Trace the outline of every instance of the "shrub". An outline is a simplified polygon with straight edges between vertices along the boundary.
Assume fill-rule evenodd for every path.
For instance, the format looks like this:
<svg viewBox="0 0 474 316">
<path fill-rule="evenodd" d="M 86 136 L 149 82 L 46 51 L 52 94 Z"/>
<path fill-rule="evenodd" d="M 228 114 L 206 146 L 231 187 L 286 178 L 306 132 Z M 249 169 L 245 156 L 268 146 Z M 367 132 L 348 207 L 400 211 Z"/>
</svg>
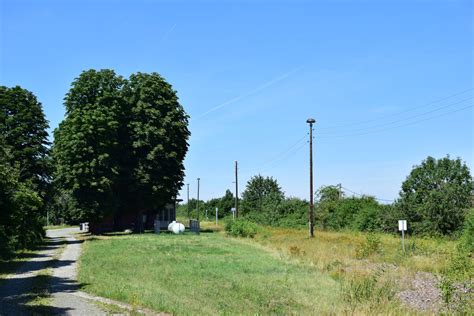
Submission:
<svg viewBox="0 0 474 316">
<path fill-rule="evenodd" d="M 381 241 L 379 236 L 373 233 L 369 233 L 368 235 L 367 233 L 366 239 L 360 246 L 356 251 L 356 257 L 359 259 L 365 258 L 375 253 L 380 253 L 382 250 L 381 245 Z"/>
<path fill-rule="evenodd" d="M 235 237 L 248 237 L 253 238 L 257 233 L 258 229 L 257 225 L 247 220 L 243 219 L 237 219 L 235 220 L 231 220 L 226 223 L 225 228 L 227 235 Z"/>
<path fill-rule="evenodd" d="M 387 302 L 393 299 L 395 292 L 393 282 L 380 280 L 383 272 L 383 270 L 376 270 L 371 276 L 353 277 L 341 283 L 342 287 L 342 292 L 344 301 L 347 302 L 351 309 L 351 314 L 354 314 L 354 311 L 357 307 L 369 303 L 370 307 L 375 309 L 379 307 L 382 302 Z"/>
<path fill-rule="evenodd" d="M 465 221 L 463 232 L 461 237 L 459 247 L 464 248 L 464 251 L 472 255 L 474 252 L 474 209 L 470 209 L 470 211 L 467 215 Z"/>
</svg>

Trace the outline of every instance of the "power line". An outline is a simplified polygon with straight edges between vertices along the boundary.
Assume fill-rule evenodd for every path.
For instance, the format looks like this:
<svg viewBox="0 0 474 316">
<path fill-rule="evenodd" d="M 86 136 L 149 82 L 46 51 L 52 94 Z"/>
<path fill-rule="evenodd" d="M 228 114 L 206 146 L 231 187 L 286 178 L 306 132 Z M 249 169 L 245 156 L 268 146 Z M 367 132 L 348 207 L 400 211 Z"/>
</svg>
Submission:
<svg viewBox="0 0 474 316">
<path fill-rule="evenodd" d="M 297 141 L 293 143 L 283 151 L 278 154 L 271 159 L 263 163 L 259 168 L 251 169 L 244 168 L 245 171 L 247 169 L 246 174 L 249 171 L 257 169 L 261 169 L 271 164 L 284 158 L 286 154 L 287 154 L 299 144 L 304 140 L 307 138 L 308 133 L 305 133 L 305 135 L 297 140 Z"/>
<path fill-rule="evenodd" d="M 361 196 L 361 197 L 366 196 L 374 198 L 376 200 L 386 202 L 394 202 L 394 200 L 393 200 L 378 198 L 374 196 L 358 193 L 342 186 L 339 186 L 344 190 L 356 195 Z"/>
<path fill-rule="evenodd" d="M 443 113 L 438 115 L 415 121 L 400 125 L 390 127 L 382 129 L 374 130 L 361 133 L 354 133 L 335 135 L 322 135 L 321 139 L 339 138 L 344 137 L 342 138 L 353 136 L 358 136 L 382 132 L 389 130 L 412 125 L 422 122 L 441 117 L 448 115 L 465 110 L 474 106 L 473 104 L 470 104 L 470 105 L 451 111 Z"/>
<path fill-rule="evenodd" d="M 401 115 L 402 114 L 410 112 L 438 103 L 463 94 L 470 91 L 474 90 L 474 88 L 470 88 L 470 89 L 463 90 L 454 94 L 438 99 L 417 107 L 415 107 L 395 113 L 383 116 L 377 118 L 350 123 L 347 124 L 330 126 L 325 128 L 323 127 L 318 130 L 325 130 L 338 128 L 342 128 L 352 126 L 359 125 L 376 121 L 382 120 L 386 118 L 397 116 Z"/>
<path fill-rule="evenodd" d="M 385 123 L 361 128 L 348 131 L 349 132 L 365 131 L 366 130 L 378 127 L 382 127 L 394 124 L 405 121 L 411 120 L 411 119 L 427 115 L 444 109 L 450 107 L 454 105 L 457 105 L 466 101 L 473 99 L 474 97 L 470 97 L 465 99 L 464 99 L 457 102 L 442 106 L 426 112 L 421 113 L 408 117 Z M 326 136 L 329 136 L 334 135 L 334 133 L 323 133 L 325 132 L 319 134 Z"/>
</svg>

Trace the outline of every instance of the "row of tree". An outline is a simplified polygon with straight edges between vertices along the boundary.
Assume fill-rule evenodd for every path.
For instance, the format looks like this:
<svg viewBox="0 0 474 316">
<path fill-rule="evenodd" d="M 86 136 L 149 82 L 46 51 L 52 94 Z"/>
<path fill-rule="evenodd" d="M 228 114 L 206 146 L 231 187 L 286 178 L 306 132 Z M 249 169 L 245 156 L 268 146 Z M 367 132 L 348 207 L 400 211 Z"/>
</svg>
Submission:
<svg viewBox="0 0 474 316">
<path fill-rule="evenodd" d="M 184 173 L 183 161 L 188 148 L 188 117 L 178 100 L 176 93 L 168 83 L 157 73 L 147 74 L 142 73 L 132 74 L 128 80 L 116 75 L 112 70 L 84 71 L 74 82 L 65 99 L 66 117 L 54 132 L 53 159 L 55 168 L 54 179 L 59 215 L 72 222 L 100 220 L 106 216 L 133 213 L 143 210 L 152 210 L 162 207 L 176 196 L 183 183 Z"/>
<path fill-rule="evenodd" d="M 66 111 L 65 118 L 54 132 L 54 141 L 52 145 L 48 142 L 48 125 L 41 105 L 32 93 L 20 87 L 0 87 L 0 255 L 6 255 L 16 249 L 29 247 L 41 241 L 46 217 L 55 222 L 62 221 L 73 223 L 84 221 L 99 221 L 105 217 L 155 210 L 174 199 L 182 185 L 184 174 L 183 161 L 187 151 L 190 133 L 188 129 L 188 117 L 170 84 L 157 73 L 136 73 L 125 79 L 111 70 L 87 70 L 74 80 L 64 100 Z M 136 217 L 141 223 L 141 215 Z"/>
<path fill-rule="evenodd" d="M 407 179 L 403 182 L 399 197 L 393 204 L 382 204 L 373 196 L 347 197 L 338 186 L 323 186 L 316 192 L 317 200 L 315 207 L 316 223 L 320 228 L 337 230 L 344 229 L 349 229 L 361 231 L 374 231 L 393 232 L 397 230 L 397 220 L 406 219 L 409 224 L 409 232 L 426 235 L 451 235 L 460 231 L 469 208 L 473 206 L 473 196 L 474 184 L 468 167 L 459 159 L 452 159 L 448 156 L 439 160 L 429 157 L 418 166 L 414 167 Z M 284 193 L 276 180 L 270 177 L 265 177 L 258 175 L 250 179 L 242 195 L 240 212 L 242 216 L 248 219 L 265 225 L 295 227 L 307 225 L 309 203 L 305 200 L 292 197 L 285 197 Z M 224 197 L 206 202 L 202 201 L 200 210 L 213 209 L 218 205 L 221 216 L 229 215 L 235 201 L 231 192 L 227 191 Z M 196 200 L 191 200 L 190 209 L 195 210 Z M 179 210 L 186 210 L 188 205 L 184 204 Z"/>
</svg>

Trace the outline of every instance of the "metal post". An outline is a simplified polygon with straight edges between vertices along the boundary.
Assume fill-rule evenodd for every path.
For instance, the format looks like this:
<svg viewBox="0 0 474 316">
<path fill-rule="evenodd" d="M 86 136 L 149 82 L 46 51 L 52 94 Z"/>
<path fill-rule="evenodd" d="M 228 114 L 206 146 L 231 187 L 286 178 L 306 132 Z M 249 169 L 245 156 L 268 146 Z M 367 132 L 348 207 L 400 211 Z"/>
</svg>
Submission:
<svg viewBox="0 0 474 316">
<path fill-rule="evenodd" d="M 311 118 L 307 120 L 307 123 L 309 123 L 310 129 L 310 195 L 309 216 L 309 231 L 310 237 L 314 237 L 314 214 L 313 193 L 313 167 L 312 146 L 312 137 L 313 125 L 315 122 L 315 120 Z"/>
<path fill-rule="evenodd" d="M 402 245 L 403 253 L 405 253 L 404 240 L 404 229 L 402 229 Z"/>
<path fill-rule="evenodd" d="M 189 193 L 189 185 L 190 185 L 188 182 L 187 187 L 187 207 L 188 219 L 192 218 L 190 216 L 190 208 Z"/>
<path fill-rule="evenodd" d="M 200 178 L 197 178 L 198 183 L 197 190 L 197 219 L 199 222 L 199 200 L 200 184 Z"/>
<path fill-rule="evenodd" d="M 218 225 L 218 209 L 216 206 L 216 214 L 215 212 L 216 216 L 216 225 Z"/>
<path fill-rule="evenodd" d="M 238 163 L 239 162 L 235 161 L 235 216 L 238 217 Z"/>
</svg>

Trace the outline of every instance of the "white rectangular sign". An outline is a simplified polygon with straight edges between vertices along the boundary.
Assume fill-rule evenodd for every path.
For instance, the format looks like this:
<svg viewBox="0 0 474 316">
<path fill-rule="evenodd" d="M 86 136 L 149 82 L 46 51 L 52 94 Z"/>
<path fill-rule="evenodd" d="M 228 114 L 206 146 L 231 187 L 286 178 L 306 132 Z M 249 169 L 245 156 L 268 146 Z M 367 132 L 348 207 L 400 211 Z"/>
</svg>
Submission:
<svg viewBox="0 0 474 316">
<path fill-rule="evenodd" d="M 407 221 L 405 220 L 399 220 L 398 223 L 398 230 L 401 231 L 406 231 L 407 229 Z"/>
</svg>

